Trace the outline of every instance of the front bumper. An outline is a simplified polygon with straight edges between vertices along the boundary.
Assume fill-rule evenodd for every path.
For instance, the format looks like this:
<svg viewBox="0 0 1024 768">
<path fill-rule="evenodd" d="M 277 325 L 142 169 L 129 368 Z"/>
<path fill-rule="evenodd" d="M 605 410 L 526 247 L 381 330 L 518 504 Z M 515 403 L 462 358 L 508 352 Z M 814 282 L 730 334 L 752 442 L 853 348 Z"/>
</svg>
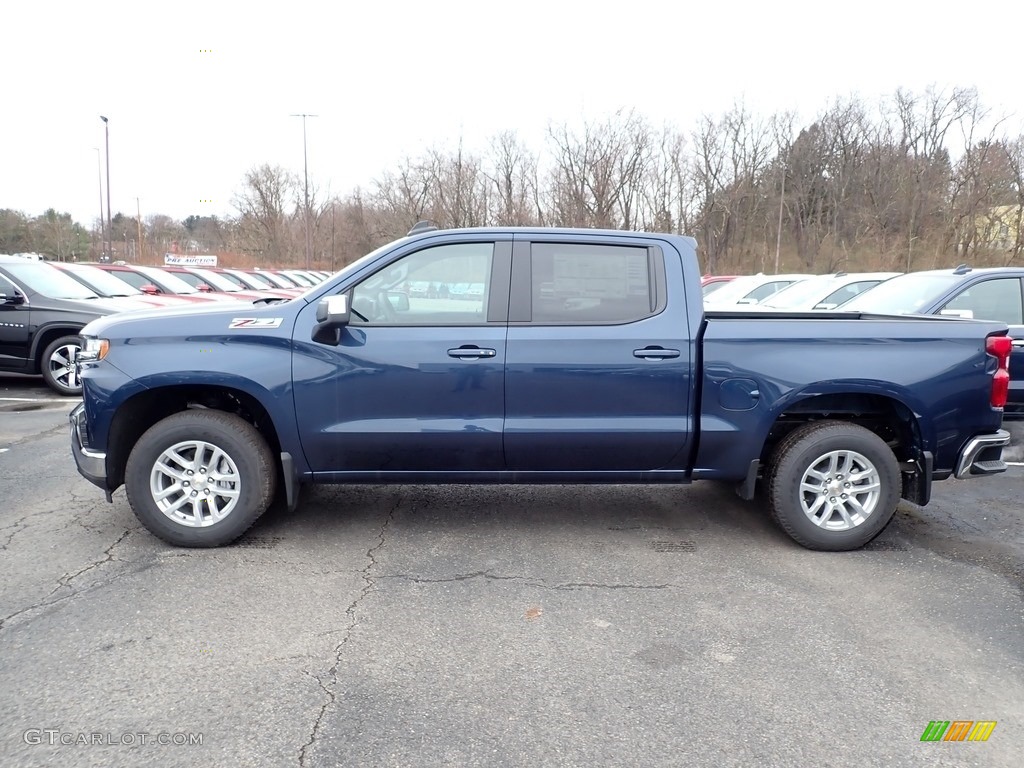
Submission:
<svg viewBox="0 0 1024 768">
<path fill-rule="evenodd" d="M 69 415 L 72 451 L 79 473 L 88 480 L 102 489 L 106 491 L 106 454 L 84 447 L 87 440 L 87 428 L 85 416 L 84 404 L 80 403 L 73 409 Z"/>
<path fill-rule="evenodd" d="M 1002 448 L 1008 444 L 1011 436 L 1007 430 L 999 429 L 994 433 L 976 436 L 969 440 L 960 453 L 954 472 L 954 476 L 959 479 L 978 476 L 995 474 L 1003 472 L 1007 469 L 1007 465 L 1001 458 Z"/>
</svg>

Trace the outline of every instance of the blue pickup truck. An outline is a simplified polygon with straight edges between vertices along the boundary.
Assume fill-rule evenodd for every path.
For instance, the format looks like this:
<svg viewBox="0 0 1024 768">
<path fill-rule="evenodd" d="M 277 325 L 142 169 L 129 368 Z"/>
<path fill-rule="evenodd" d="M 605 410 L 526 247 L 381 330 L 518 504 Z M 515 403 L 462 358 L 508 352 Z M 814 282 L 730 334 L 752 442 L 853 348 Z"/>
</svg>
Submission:
<svg viewBox="0 0 1024 768">
<path fill-rule="evenodd" d="M 704 313 L 695 240 L 681 236 L 615 231 L 521 228 L 448 230 L 418 227 L 296 298 L 125 314 L 88 324 L 79 361 L 85 396 L 70 415 L 72 450 L 80 473 L 108 494 L 124 484 L 131 509 L 153 534 L 177 546 L 210 547 L 235 541 L 265 511 L 277 492 L 292 509 L 305 483 L 686 483 L 703 478 L 731 483 L 743 499 L 753 499 L 760 481 L 773 519 L 798 543 L 818 550 L 851 550 L 867 543 L 887 526 L 901 497 L 926 505 L 933 480 L 1004 472 L 1001 453 L 1010 436 L 1001 426 L 1010 344 L 1006 324 L 939 317 L 893 317 L 838 313 Z M 421 283 L 482 285 L 474 296 L 411 293 Z"/>
</svg>

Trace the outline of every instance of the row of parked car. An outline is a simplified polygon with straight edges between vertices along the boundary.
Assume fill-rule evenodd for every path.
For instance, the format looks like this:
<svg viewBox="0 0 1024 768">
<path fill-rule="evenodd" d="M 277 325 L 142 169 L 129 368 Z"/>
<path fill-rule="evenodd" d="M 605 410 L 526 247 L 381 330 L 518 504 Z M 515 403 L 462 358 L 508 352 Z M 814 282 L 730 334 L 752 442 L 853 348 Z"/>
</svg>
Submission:
<svg viewBox="0 0 1024 768">
<path fill-rule="evenodd" d="M 952 269 L 922 271 L 907 273 L 839 273 L 831 275 L 806 275 L 802 274 L 734 276 L 705 276 L 702 281 L 705 309 L 710 312 L 722 311 L 809 312 L 833 311 L 891 315 L 897 314 L 940 315 L 1002 322 L 1009 326 L 1012 343 L 1010 362 L 1010 396 L 1005 409 L 1007 420 L 1024 419 L 1024 267 L 972 268 L 966 264 Z"/>
<path fill-rule="evenodd" d="M 275 301 L 293 299 L 329 277 L 328 272 L 292 269 L 270 270 L 131 265 L 123 263 L 93 264 L 42 261 L 20 255 L 0 255 L 0 371 L 41 374 L 52 389 L 65 396 L 82 392 L 75 363 L 81 349 L 80 330 L 95 318 L 124 311 L 175 307 L 204 302 Z"/>
</svg>

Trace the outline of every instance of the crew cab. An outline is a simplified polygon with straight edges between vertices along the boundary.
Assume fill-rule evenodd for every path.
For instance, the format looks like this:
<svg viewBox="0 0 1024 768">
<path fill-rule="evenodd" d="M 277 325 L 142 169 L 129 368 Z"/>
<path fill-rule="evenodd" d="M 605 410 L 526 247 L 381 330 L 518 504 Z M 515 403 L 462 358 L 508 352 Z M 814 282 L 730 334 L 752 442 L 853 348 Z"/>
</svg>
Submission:
<svg viewBox="0 0 1024 768">
<path fill-rule="evenodd" d="M 443 230 L 418 225 L 411 234 L 365 256 L 297 299 L 169 310 L 94 321 L 83 332 L 87 345 L 80 358 L 84 402 L 70 413 L 72 451 L 80 473 L 108 494 L 124 484 L 131 509 L 152 533 L 175 545 L 203 547 L 223 545 L 240 537 L 267 508 L 279 487 L 287 507 L 294 508 L 305 483 L 688 483 L 702 478 L 730 483 L 748 501 L 762 483 L 773 519 L 799 544 L 820 550 L 846 550 L 863 546 L 887 526 L 901 497 L 926 505 L 934 480 L 991 475 L 1006 470 L 1000 455 L 1010 436 L 1001 426 L 1009 342 L 1003 323 L 834 313 L 704 312 L 695 240 L 683 236 L 615 231 L 526 228 Z M 400 288 L 419 282 L 480 283 L 484 292 L 477 298 L 410 296 Z"/>
</svg>

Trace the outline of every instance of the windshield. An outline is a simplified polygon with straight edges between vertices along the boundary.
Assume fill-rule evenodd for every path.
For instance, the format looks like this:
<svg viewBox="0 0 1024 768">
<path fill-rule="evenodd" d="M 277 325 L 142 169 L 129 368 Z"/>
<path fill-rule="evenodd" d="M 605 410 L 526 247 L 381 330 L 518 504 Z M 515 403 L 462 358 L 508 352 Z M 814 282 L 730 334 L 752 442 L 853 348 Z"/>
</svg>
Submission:
<svg viewBox="0 0 1024 768">
<path fill-rule="evenodd" d="M 271 282 L 274 285 L 281 288 L 295 289 L 298 285 L 298 284 L 281 275 L 275 273 L 265 272 L 260 272 L 259 277 Z M 252 276 L 252 273 L 245 273 L 248 275 Z"/>
<path fill-rule="evenodd" d="M 947 291 L 951 287 L 961 280 L 961 276 L 950 274 L 908 274 L 887 280 L 842 305 L 843 311 L 855 311 L 885 314 L 909 314 L 929 311 L 928 306 Z"/>
<path fill-rule="evenodd" d="M 26 261 L 24 264 L 5 264 L 7 269 L 13 277 L 34 292 L 50 298 L 83 300 L 100 298 L 97 294 L 70 276 L 62 272 L 57 268 L 44 263 Z"/>
<path fill-rule="evenodd" d="M 227 278 L 239 282 L 240 286 L 262 290 L 273 290 L 274 286 L 258 277 L 242 272 L 226 272 L 221 275 Z"/>
<path fill-rule="evenodd" d="M 226 292 L 236 292 L 243 289 L 236 284 L 219 274 L 205 269 L 195 269 L 193 273 L 200 276 L 202 280 L 215 289 Z"/>
<path fill-rule="evenodd" d="M 153 282 L 177 294 L 195 294 L 199 292 L 196 289 L 183 280 L 172 274 L 152 267 L 139 266 L 134 268 L 141 273 L 151 278 Z"/>
<path fill-rule="evenodd" d="M 826 296 L 836 287 L 837 283 L 834 277 L 828 276 L 819 278 L 812 278 L 790 285 L 771 296 L 762 303 L 767 307 L 787 309 L 816 304 L 822 298 Z"/>
<path fill-rule="evenodd" d="M 302 287 L 309 287 L 313 285 L 312 281 L 304 276 L 293 272 L 285 273 L 288 277 L 297 283 Z"/>
<path fill-rule="evenodd" d="M 138 289 L 110 273 L 98 268 L 84 265 L 66 266 L 67 271 L 74 275 L 101 296 L 108 297 L 138 296 L 143 295 Z"/>
</svg>

